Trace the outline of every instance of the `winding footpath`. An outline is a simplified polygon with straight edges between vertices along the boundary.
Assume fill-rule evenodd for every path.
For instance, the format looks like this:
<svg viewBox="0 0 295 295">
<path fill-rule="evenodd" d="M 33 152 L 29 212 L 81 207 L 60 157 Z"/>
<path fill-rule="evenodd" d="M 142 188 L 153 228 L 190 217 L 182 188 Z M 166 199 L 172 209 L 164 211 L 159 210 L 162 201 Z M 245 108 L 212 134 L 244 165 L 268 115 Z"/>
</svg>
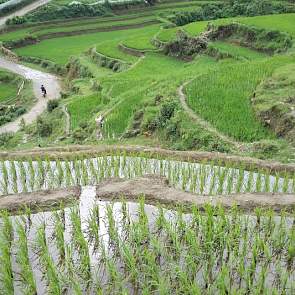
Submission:
<svg viewBox="0 0 295 295">
<path fill-rule="evenodd" d="M 0 126 L 0 134 L 8 132 L 17 132 L 20 128 L 20 123 L 23 118 L 25 123 L 29 124 L 36 120 L 39 115 L 46 110 L 48 100 L 54 99 L 58 99 L 60 96 L 61 88 L 59 80 L 56 76 L 36 70 L 30 68 L 13 62 L 6 59 L 0 56 L 0 68 L 3 68 L 22 76 L 26 79 L 32 81 L 33 89 L 37 101 L 29 111 L 15 120 L 4 125 Z M 43 84 L 47 90 L 47 96 L 45 99 L 42 95 L 40 87 Z"/>
<path fill-rule="evenodd" d="M 50 2 L 52 0 L 40 0 L 32 3 L 23 7 L 16 11 L 6 16 L 2 17 L 0 17 L 0 28 L 5 26 L 6 21 L 11 18 L 17 16 L 23 16 L 28 13 L 38 8 L 39 7 L 44 5 Z"/>
</svg>

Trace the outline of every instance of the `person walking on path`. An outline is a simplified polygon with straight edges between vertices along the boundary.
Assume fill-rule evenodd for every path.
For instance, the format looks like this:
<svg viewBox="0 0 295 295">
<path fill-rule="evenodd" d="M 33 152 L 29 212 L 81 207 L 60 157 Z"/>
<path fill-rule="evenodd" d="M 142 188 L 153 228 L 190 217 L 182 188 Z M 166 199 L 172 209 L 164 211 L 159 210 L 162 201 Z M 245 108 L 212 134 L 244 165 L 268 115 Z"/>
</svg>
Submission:
<svg viewBox="0 0 295 295">
<path fill-rule="evenodd" d="M 45 88 L 44 85 L 41 85 L 41 90 L 44 98 L 45 96 L 46 98 L 47 92 Z"/>
</svg>

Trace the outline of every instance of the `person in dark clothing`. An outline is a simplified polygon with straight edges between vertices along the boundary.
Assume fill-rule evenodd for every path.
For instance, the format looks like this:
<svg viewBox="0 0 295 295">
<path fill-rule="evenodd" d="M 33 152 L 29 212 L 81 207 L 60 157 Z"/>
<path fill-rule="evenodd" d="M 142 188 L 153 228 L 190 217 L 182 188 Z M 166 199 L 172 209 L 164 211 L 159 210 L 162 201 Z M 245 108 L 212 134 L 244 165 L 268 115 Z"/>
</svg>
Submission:
<svg viewBox="0 0 295 295">
<path fill-rule="evenodd" d="M 44 85 L 41 85 L 41 90 L 44 98 L 45 96 L 46 98 L 47 92 L 45 88 Z"/>
</svg>

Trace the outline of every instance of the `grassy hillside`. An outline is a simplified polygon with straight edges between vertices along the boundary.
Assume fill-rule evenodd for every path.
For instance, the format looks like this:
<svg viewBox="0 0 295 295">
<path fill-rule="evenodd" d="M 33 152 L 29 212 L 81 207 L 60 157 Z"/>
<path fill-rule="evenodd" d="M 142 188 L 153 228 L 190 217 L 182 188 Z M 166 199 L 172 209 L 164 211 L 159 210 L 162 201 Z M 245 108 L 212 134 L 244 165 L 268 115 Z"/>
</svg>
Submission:
<svg viewBox="0 0 295 295">
<path fill-rule="evenodd" d="M 122 16 L 93 20 L 87 19 L 79 21 L 75 20 L 66 22 L 42 24 L 38 27 L 33 26 L 1 34 L 0 39 L 8 41 L 19 40 L 30 34 L 39 35 L 40 39 L 36 44 L 26 45 L 13 50 L 23 58 L 34 57 L 43 67 L 42 60 L 48 60 L 63 67 L 67 64 L 72 76 L 66 79 L 68 87 L 65 103 L 70 113 L 72 134 L 67 141 L 81 141 L 80 135 L 91 142 L 96 140 L 93 131 L 96 127 L 94 118 L 100 114 L 106 114 L 103 130 L 105 140 L 112 139 L 116 140 L 137 135 L 144 141 L 143 134 L 161 139 L 163 145 L 173 143 L 173 148 L 226 151 L 235 150 L 234 141 L 242 142 L 246 145 L 253 142 L 266 141 L 279 145 L 283 154 L 289 144 L 278 140 L 272 131 L 263 125 L 252 110 L 251 99 L 257 86 L 281 66 L 294 62 L 293 57 L 275 56 L 238 44 L 232 39 L 214 41 L 209 44 L 210 51 L 197 55 L 191 62 L 164 55 L 157 47 L 153 40 L 170 41 L 174 39 L 178 30 L 182 30 L 190 36 L 198 36 L 207 29 L 208 21 L 192 23 L 184 26 L 165 29 L 166 24 L 144 24 L 154 20 L 153 16 L 139 15 Z M 211 22 L 217 26 L 233 22 L 233 21 L 269 30 L 275 29 L 293 35 L 291 23 L 295 20 L 295 14 L 223 19 Z M 203 120 L 217 129 L 212 133 L 186 114 L 179 102 L 178 89 L 184 82 L 192 81 L 185 87 L 188 107 Z M 114 72 L 120 67 L 113 62 L 124 63 L 124 70 L 119 73 Z M 91 49 L 98 54 L 96 59 L 89 53 Z M 271 26 L 270 19 L 275 20 L 275 24 Z M 79 139 L 74 138 L 79 129 Z M 75 67 L 71 58 L 75 57 Z M 85 33 L 79 34 L 82 29 Z"/>
</svg>

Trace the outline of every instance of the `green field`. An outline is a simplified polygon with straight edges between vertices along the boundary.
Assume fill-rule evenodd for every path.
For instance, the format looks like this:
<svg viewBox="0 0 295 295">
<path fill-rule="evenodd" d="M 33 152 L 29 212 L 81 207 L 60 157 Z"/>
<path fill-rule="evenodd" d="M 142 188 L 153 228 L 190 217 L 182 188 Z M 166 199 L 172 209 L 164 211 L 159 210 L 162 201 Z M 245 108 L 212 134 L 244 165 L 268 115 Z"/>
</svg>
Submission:
<svg viewBox="0 0 295 295">
<path fill-rule="evenodd" d="M 37 57 L 50 60 L 62 65 L 66 64 L 70 56 L 78 55 L 91 47 L 97 46 L 105 42 L 110 42 L 105 44 L 107 44 L 111 50 L 115 51 L 115 56 L 121 55 L 118 50 L 116 45 L 128 35 L 128 37 L 134 36 L 141 33 L 146 31 L 148 29 L 156 32 L 158 27 L 156 26 L 149 26 L 151 27 L 137 29 L 127 30 L 108 32 L 103 32 L 76 36 L 64 37 L 46 40 L 42 41 L 36 45 L 32 45 L 17 49 L 16 53 L 23 56 L 30 56 Z M 112 57 L 112 51 L 108 54 Z M 102 50 L 104 50 L 104 46 L 102 44 Z M 101 53 L 107 53 L 106 51 Z M 129 58 L 133 59 L 132 57 Z"/>
<path fill-rule="evenodd" d="M 74 129 L 78 127 L 79 127 L 81 123 L 87 123 L 87 118 L 92 118 L 94 114 L 98 112 L 98 108 L 101 103 L 101 99 L 100 95 L 96 94 L 94 94 L 89 96 L 83 97 L 79 97 L 75 98 L 72 102 L 68 104 L 68 110 L 71 117 L 71 123 L 70 121 L 71 129 L 75 130 Z"/>
<path fill-rule="evenodd" d="M 12 74 L 12 73 L 2 70 L 0 70 L 0 103 L 2 104 L 11 101 L 15 100 L 16 98 L 17 93 L 18 89 L 18 83 L 17 83 L 15 75 Z"/>
<path fill-rule="evenodd" d="M 228 55 L 234 58 L 249 60 L 254 60 L 264 58 L 268 57 L 267 56 L 267 55 L 261 52 L 256 51 L 251 49 L 226 42 L 218 41 L 216 41 L 209 45 L 216 49 L 221 53 L 226 54 L 230 54 Z"/>
<path fill-rule="evenodd" d="M 195 22 L 181 27 L 163 28 L 167 23 L 162 16 L 163 23 L 148 25 L 138 28 L 128 28 L 128 26 L 137 25 L 156 19 L 154 14 L 149 14 L 148 10 L 140 10 L 133 13 L 131 8 L 129 15 L 124 15 L 90 19 L 62 21 L 53 23 L 34 25 L 0 35 L 1 40 L 19 39 L 28 34 L 43 36 L 47 34 L 56 34 L 35 44 L 18 48 L 14 50 L 20 56 L 37 58 L 51 61 L 61 66 L 71 67 L 71 57 L 75 57 L 89 78 L 70 81 L 73 87 L 79 89 L 78 95 L 67 98 L 71 120 L 71 130 L 73 131 L 86 121 L 93 123 L 94 112 L 89 109 L 98 110 L 107 114 L 104 126 L 105 137 L 118 139 L 137 126 L 141 132 L 154 132 L 153 128 L 166 130 L 179 141 L 185 141 L 190 148 L 205 146 L 211 150 L 217 145 L 219 150 L 223 144 L 214 144 L 218 137 L 224 135 L 235 141 L 249 143 L 266 140 L 271 141 L 277 140 L 275 134 L 261 123 L 252 110 L 251 99 L 258 85 L 270 76 L 278 68 L 294 61 L 292 57 L 272 56 L 238 43 L 239 40 L 227 39 L 209 43 L 209 48 L 214 50 L 205 52 L 189 62 L 165 55 L 157 50 L 152 41 L 155 38 L 166 42 L 174 40 L 178 30 L 182 30 L 190 36 L 198 36 L 207 29 L 208 21 Z M 211 22 L 216 25 L 239 22 L 256 27 L 279 30 L 294 35 L 293 28 L 290 24 L 295 20 L 295 14 L 219 19 Z M 213 135 L 187 116 L 180 104 L 177 90 L 183 83 L 192 80 L 186 89 L 188 106 L 201 118 L 216 128 L 217 133 Z M 168 102 L 174 102 L 177 106 L 167 129 L 161 122 L 162 107 Z M 94 47 L 98 53 L 111 58 L 102 63 L 93 60 L 88 52 Z M 141 59 L 121 49 L 120 45 L 133 49 L 147 51 Z M 113 59 L 118 60 L 128 65 L 123 72 L 115 73 L 117 67 L 112 67 Z M 95 84 L 100 85 L 99 96 L 105 99 L 105 103 L 101 104 L 91 88 Z M 105 32 L 86 32 L 80 36 L 78 30 L 105 29 Z M 57 35 L 62 32 L 74 34 L 72 36 Z M 135 123 L 138 112 L 141 117 L 140 122 Z M 166 8 L 173 3 L 162 3 Z M 182 4 L 174 3 L 179 8 L 183 8 Z M 123 26 L 121 30 L 116 30 L 116 26 Z M 79 107 L 83 110 L 85 106 L 85 111 L 79 112 Z M 157 103 L 158 96 L 162 102 Z M 201 129 L 204 134 L 199 135 Z"/>
<path fill-rule="evenodd" d="M 1 58 L 0 64 L 8 68 L 14 66 L 24 78 L 0 69 L 0 295 L 31 294 L 165 295 L 295 295 L 294 271 L 295 267 L 295 51 L 295 14 L 267 15 L 256 17 L 216 18 L 228 15 L 250 15 L 255 7 L 264 10 L 259 14 L 282 11 L 267 1 L 230 1 L 223 7 L 219 1 L 162 0 L 149 6 L 144 2 L 108 8 L 109 16 L 66 19 L 67 15 L 57 21 L 34 23 L 28 18 L 20 26 L 10 26 L 0 31 L 1 55 L 9 56 L 11 64 Z M 38 100 L 46 109 L 31 123 L 22 121 L 15 133 L 1 127 L 27 112 L 35 102 L 31 85 L 41 87 L 26 80 L 37 74 L 27 67 L 37 68 L 43 80 L 48 78 L 42 71 L 56 75 L 60 86 L 60 98 L 50 101 L 50 96 Z M 51 0 L 48 11 L 54 6 L 62 12 L 76 11 L 74 17 L 91 12 L 94 6 L 80 5 L 69 0 Z M 49 95 L 54 87 L 44 81 Z M 19 85 L 24 81 L 24 88 L 18 96 Z M 208 20 L 186 24 L 193 19 Z M 175 27 L 173 22 L 187 25 Z M 83 0 L 84 3 L 96 3 L 91 0 Z M 214 5 L 201 7 L 205 3 Z"/>
<path fill-rule="evenodd" d="M 268 58 L 265 54 L 243 47 L 221 41 L 210 44 L 222 53 L 228 53 L 234 58 L 218 62 L 211 58 L 205 57 L 198 58 L 195 62 L 188 64 L 184 62 L 158 54 L 147 54 L 144 60 L 139 62 L 137 66 L 126 72 L 105 77 L 98 73 L 105 93 L 110 89 L 109 95 L 117 106 L 109 115 L 105 127 L 106 133 L 121 136 L 131 122 L 134 113 L 138 107 L 151 100 L 159 93 L 163 93 L 164 97 L 170 97 L 175 98 L 175 91 L 181 83 L 197 75 L 197 77 L 188 90 L 188 102 L 191 108 L 203 118 L 209 121 L 221 132 L 237 140 L 248 142 L 275 137 L 272 133 L 263 127 L 255 117 L 251 109 L 250 99 L 257 85 L 265 78 L 270 75 L 275 68 L 283 65 L 284 61 L 278 63 L 278 59 Z M 76 56 L 92 47 L 96 47 L 97 52 L 113 58 L 122 60 L 133 64 L 139 59 L 121 51 L 118 46 L 121 43 L 128 47 L 139 49 L 154 49 L 151 40 L 159 31 L 158 39 L 169 41 L 173 37 L 177 28 L 160 30 L 160 25 L 152 25 L 144 28 L 109 32 L 104 32 L 44 40 L 37 44 L 17 49 L 17 53 L 23 56 L 32 56 L 50 60 L 62 65 L 66 64 L 71 56 Z M 188 24 L 181 28 L 191 35 L 199 34 L 206 29 L 208 21 Z M 246 23 L 260 18 L 237 19 Z M 217 20 L 216 23 L 227 23 L 233 19 Z M 289 20 L 295 18 L 293 15 L 288 15 Z M 245 64 L 246 59 L 253 62 Z M 285 16 L 274 16 L 281 19 Z M 233 59 L 239 59 L 239 63 Z M 265 58 L 265 61 L 258 61 Z"/>
<path fill-rule="evenodd" d="M 254 93 L 257 86 L 262 80 L 271 75 L 272 71 L 279 66 L 295 61 L 294 58 L 273 58 L 275 59 L 263 61 L 244 63 L 237 65 L 227 65 L 217 70 L 202 76 L 197 77 L 187 89 L 189 105 L 199 114 L 218 128 L 218 129 L 240 141 L 252 141 L 266 138 L 271 136 L 268 130 L 262 127 L 256 118 L 253 112 L 250 101 L 251 97 Z"/>
</svg>

